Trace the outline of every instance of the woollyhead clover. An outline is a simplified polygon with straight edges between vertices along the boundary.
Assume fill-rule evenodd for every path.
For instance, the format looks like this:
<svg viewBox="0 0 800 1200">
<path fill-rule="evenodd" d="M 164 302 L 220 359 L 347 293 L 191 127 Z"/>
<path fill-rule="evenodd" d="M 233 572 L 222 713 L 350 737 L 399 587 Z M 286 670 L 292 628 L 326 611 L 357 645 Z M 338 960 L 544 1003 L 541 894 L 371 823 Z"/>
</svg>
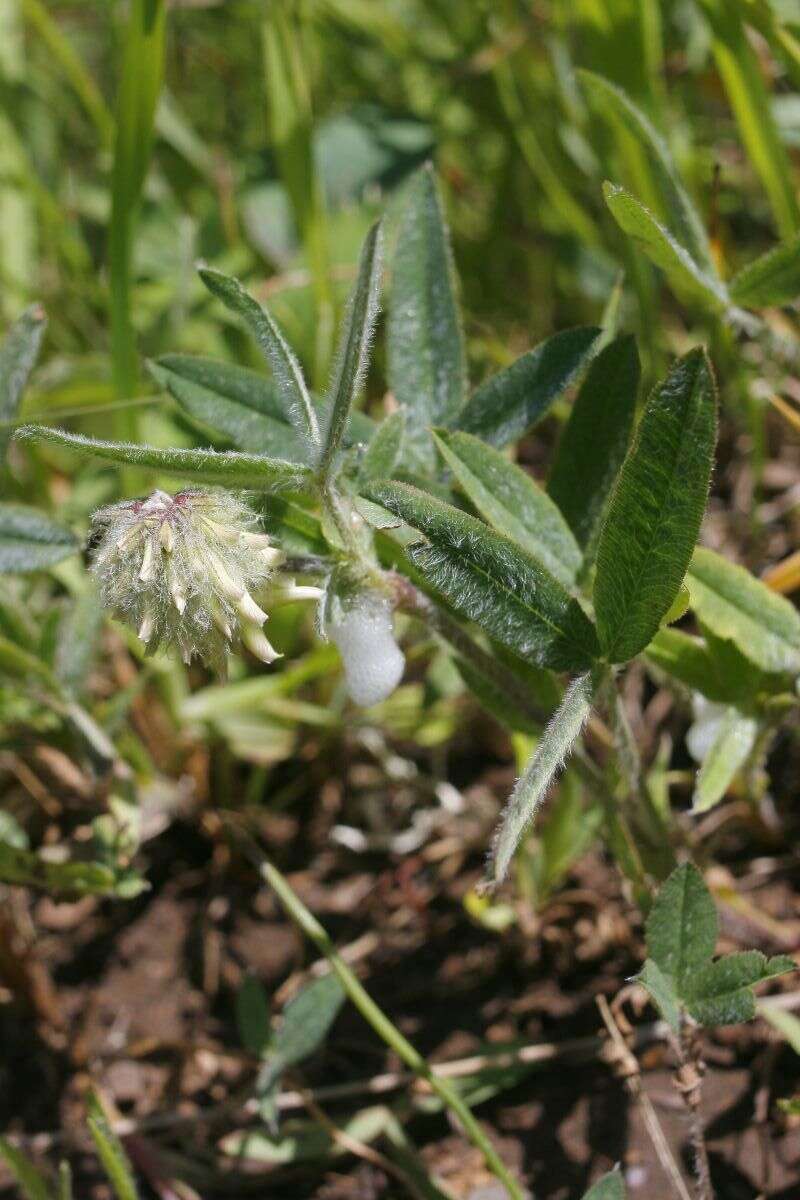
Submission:
<svg viewBox="0 0 800 1200">
<path fill-rule="evenodd" d="M 172 495 L 157 489 L 148 498 L 122 502 L 97 511 L 92 524 L 99 539 L 92 563 L 105 606 L 132 625 L 149 651 L 163 644 L 177 646 L 185 662 L 196 655 L 214 667 L 222 667 L 227 650 L 237 638 L 260 659 L 269 664 L 279 657 L 262 631 L 268 615 L 254 600 L 252 592 L 265 584 L 284 557 L 272 544 L 268 536 L 254 529 L 255 515 L 239 497 L 229 492 L 186 490 Z"/>
</svg>

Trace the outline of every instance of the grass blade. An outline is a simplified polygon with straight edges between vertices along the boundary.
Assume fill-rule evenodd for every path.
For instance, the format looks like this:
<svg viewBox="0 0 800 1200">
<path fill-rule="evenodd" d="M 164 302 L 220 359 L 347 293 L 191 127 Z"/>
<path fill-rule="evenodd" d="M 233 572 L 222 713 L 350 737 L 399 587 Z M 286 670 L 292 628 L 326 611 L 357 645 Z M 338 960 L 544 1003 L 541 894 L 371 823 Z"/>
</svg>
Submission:
<svg viewBox="0 0 800 1200">
<path fill-rule="evenodd" d="M 769 94 L 762 77 L 756 54 L 747 37 L 740 0 L 701 0 L 701 6 L 707 16 L 713 32 L 713 50 L 717 65 L 749 157 L 767 192 L 779 232 L 783 239 L 788 239 L 800 231 L 800 212 L 791 165 L 772 112 Z"/>
<path fill-rule="evenodd" d="M 142 191 L 152 149 L 155 114 L 163 76 L 166 22 L 166 0 L 131 0 L 116 108 L 116 131 L 111 185 L 112 203 L 108 242 L 111 336 L 114 385 L 119 397 L 127 398 L 136 394 L 138 378 L 138 359 L 131 313 L 134 239 Z M 136 409 L 118 410 L 116 432 L 119 438 L 135 438 Z"/>
<path fill-rule="evenodd" d="M 334 304 L 330 278 L 330 259 L 325 208 L 321 186 L 315 169 L 312 138 L 313 126 L 310 91 L 305 65 L 309 57 L 301 42 L 301 34 L 296 21 L 287 11 L 287 5 L 270 3 L 263 24 L 263 51 L 270 131 L 282 181 L 289 196 L 299 235 L 304 247 L 311 272 L 315 302 L 315 350 L 313 375 L 315 386 L 321 387 L 327 375 L 334 328 Z"/>
</svg>

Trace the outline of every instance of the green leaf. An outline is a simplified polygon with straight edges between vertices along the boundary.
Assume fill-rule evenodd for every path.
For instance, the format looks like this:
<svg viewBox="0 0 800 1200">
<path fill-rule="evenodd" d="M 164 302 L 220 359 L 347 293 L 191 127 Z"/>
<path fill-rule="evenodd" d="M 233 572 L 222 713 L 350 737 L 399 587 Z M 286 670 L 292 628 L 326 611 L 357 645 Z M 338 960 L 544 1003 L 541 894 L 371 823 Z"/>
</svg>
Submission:
<svg viewBox="0 0 800 1200">
<path fill-rule="evenodd" d="M 114 1190 L 117 1200 L 139 1200 L 138 1193 L 130 1163 L 119 1139 L 107 1123 L 99 1103 L 95 1097 L 91 1097 L 89 1105 L 91 1115 L 88 1119 L 88 1126 L 104 1170 Z"/>
<path fill-rule="evenodd" d="M 406 428 L 406 410 L 401 408 L 385 417 L 378 426 L 368 445 L 358 472 L 358 483 L 362 486 L 371 481 L 391 477 L 402 455 Z"/>
<path fill-rule="evenodd" d="M 21 1190 L 25 1200 L 50 1200 L 52 1194 L 45 1178 L 28 1158 L 5 1138 L 0 1137 L 0 1155 L 16 1180 Z"/>
<path fill-rule="evenodd" d="M 718 733 L 698 772 L 694 791 L 692 813 L 699 813 L 707 811 L 718 803 L 726 794 L 735 776 L 747 760 L 755 744 L 759 727 L 757 719 L 739 712 L 736 708 L 728 708 Z"/>
<path fill-rule="evenodd" d="M 757 1004 L 757 1015 L 765 1019 L 777 1030 L 793 1049 L 797 1055 L 800 1055 L 800 1019 L 794 1014 L 763 1002 Z M 800 1096 L 797 1100 L 797 1110 L 800 1114 Z"/>
<path fill-rule="evenodd" d="M 337 977 L 331 973 L 310 982 L 287 1006 L 258 1080 L 258 1094 L 268 1096 L 277 1080 L 286 1068 L 302 1061 L 315 1052 L 324 1041 L 345 999 L 345 994 Z"/>
<path fill-rule="evenodd" d="M 19 504 L 0 502 L 0 573 L 19 573 L 46 568 L 77 552 L 79 545 L 71 532 L 33 508 Z"/>
<path fill-rule="evenodd" d="M 507 459 L 504 454 L 468 433 L 433 432 L 436 444 L 465 494 L 488 523 L 516 542 L 536 558 L 561 582 L 568 586 L 574 582 L 582 560 L 581 552 L 568 526 L 555 504 L 524 470 Z"/>
<path fill-rule="evenodd" d="M 6 448 L 11 432 L 11 424 L 16 420 L 22 395 L 29 376 L 38 357 L 47 324 L 46 314 L 40 304 L 34 304 L 23 312 L 13 325 L 0 345 L 0 458 L 4 457 Z"/>
<path fill-rule="evenodd" d="M 18 430 L 16 436 L 21 439 L 44 441 L 114 462 L 157 469 L 166 474 L 203 483 L 249 488 L 282 488 L 299 485 L 309 473 L 307 468 L 299 464 L 254 454 L 193 449 L 168 449 L 104 441 L 44 426 L 28 425 Z"/>
<path fill-rule="evenodd" d="M 271 380 L 243 367 L 200 357 L 172 354 L 148 363 L 148 369 L 158 383 L 168 391 L 190 418 L 208 429 L 222 434 L 235 448 L 253 453 L 271 454 L 294 462 L 308 462 L 309 448 L 304 438 L 292 425 L 280 392 Z"/>
<path fill-rule="evenodd" d="M 800 234 L 788 242 L 777 246 L 744 267 L 729 284 L 731 298 L 735 304 L 755 308 L 789 304 L 800 298 Z"/>
<path fill-rule="evenodd" d="M 120 896 L 125 899 L 140 893 L 147 885 L 135 876 L 115 871 L 104 863 L 92 862 L 55 862 L 44 859 L 33 852 L 0 842 L 0 882 L 35 887 L 52 892 L 75 896 L 90 895 Z"/>
<path fill-rule="evenodd" d="M 273 1041 L 270 1019 L 270 1006 L 264 987 L 254 975 L 247 973 L 236 995 L 236 1016 L 239 1035 L 243 1045 L 248 1052 L 257 1057 L 263 1057 Z"/>
<path fill-rule="evenodd" d="M 710 312 L 720 312 L 728 307 L 728 298 L 724 285 L 703 271 L 684 247 L 680 245 L 649 209 L 623 188 L 607 181 L 603 185 L 603 194 L 608 206 L 621 229 L 635 240 L 655 264 L 664 270 L 670 283 L 679 297 L 700 302 Z"/>
<path fill-rule="evenodd" d="M 759 951 L 751 950 L 726 956 L 698 967 L 684 980 L 683 995 L 690 1013 L 702 1025 L 732 1024 L 751 1019 L 757 1014 L 752 987 L 758 983 L 798 969 L 797 964 L 789 956 L 779 956 L 768 959 Z"/>
<path fill-rule="evenodd" d="M 678 993 L 682 994 L 685 981 L 711 958 L 715 947 L 718 930 L 718 919 L 713 900 L 700 872 L 689 862 L 676 868 L 659 890 L 648 917 L 646 928 L 648 954 L 664 975 L 671 977 L 677 987 Z"/>
<path fill-rule="evenodd" d="M 676 1034 L 680 1032 L 680 1000 L 671 977 L 664 974 L 653 959 L 648 958 L 639 974 L 635 977 L 635 981 L 642 985 L 648 992 L 662 1018 L 667 1022 Z"/>
<path fill-rule="evenodd" d="M 667 144 L 645 114 L 636 106 L 627 93 L 605 78 L 588 70 L 579 70 L 578 76 L 619 127 L 632 137 L 644 156 L 659 209 L 677 241 L 712 276 L 716 274 L 707 234 L 702 221 L 678 174 Z"/>
<path fill-rule="evenodd" d="M 473 393 L 462 412 L 452 424 L 500 448 L 521 437 L 546 414 L 554 402 L 570 384 L 584 365 L 601 331 L 595 327 L 578 327 L 559 332 L 519 358 L 507 368 L 490 378 Z"/>
<path fill-rule="evenodd" d="M 464 341 L 457 297 L 457 283 L 448 231 L 433 169 L 427 165 L 416 174 L 409 187 L 407 204 L 403 213 L 393 263 L 387 327 L 388 381 L 397 402 L 407 408 L 409 447 L 423 463 L 432 464 L 433 457 L 426 431 L 431 424 L 451 424 L 463 406 L 466 389 L 466 367 Z"/>
<path fill-rule="evenodd" d="M 299 364 L 280 330 L 268 312 L 249 295 L 238 280 L 205 267 L 198 272 L 203 282 L 210 292 L 222 301 L 228 309 L 242 317 L 258 343 L 272 371 L 274 381 L 281 394 L 285 408 L 312 449 L 320 445 L 319 423 Z"/>
<path fill-rule="evenodd" d="M 701 348 L 681 358 L 647 401 L 633 445 L 621 469 L 598 544 L 594 600 L 601 645 L 611 662 L 627 662 L 648 645 L 679 591 L 698 534 L 707 498 L 716 438 L 716 399 L 710 364 Z"/>
<path fill-rule="evenodd" d="M 490 870 L 493 883 L 498 884 L 505 878 L 514 853 L 525 830 L 534 818 L 546 796 L 555 776 L 565 761 L 589 716 L 596 685 L 590 672 L 572 680 L 566 691 L 559 707 L 542 735 L 534 753 L 518 781 L 506 805 L 493 843 Z"/>
<path fill-rule="evenodd" d="M 68 1161 L 64 1160 L 59 1164 L 58 1183 L 58 1191 L 57 1200 L 73 1200 L 72 1173 L 70 1165 Z"/>
<path fill-rule="evenodd" d="M 370 346 L 378 313 L 382 263 L 380 223 L 376 223 L 369 232 L 362 248 L 356 283 L 351 296 L 344 322 L 334 375 L 327 402 L 331 408 L 320 460 L 320 468 L 324 477 L 329 474 L 336 454 L 342 441 L 352 408 L 361 391 L 367 370 Z"/>
<path fill-rule="evenodd" d="M 388 509 L 427 536 L 431 544 L 410 546 L 409 557 L 428 583 L 449 601 L 454 610 L 475 621 L 504 645 L 526 659 L 557 670 L 586 670 L 599 652 L 594 628 L 578 603 L 540 563 L 510 541 L 476 519 L 410 485 L 394 482 L 374 483 L 365 490 L 368 498 Z"/>
<path fill-rule="evenodd" d="M 728 656 L 722 659 L 716 646 L 712 649 L 708 642 L 678 630 L 661 628 L 648 646 L 646 652 L 647 659 L 679 682 L 717 703 L 734 704 L 752 699 L 762 685 L 761 672 L 736 652 L 736 660 Z M 729 641 L 725 646 L 733 646 Z"/>
<path fill-rule="evenodd" d="M 614 1170 L 604 1176 L 594 1184 L 584 1196 L 582 1200 L 625 1200 L 626 1193 L 622 1176 L 619 1170 Z"/>
<path fill-rule="evenodd" d="M 59 623 L 54 668 L 56 678 L 68 692 L 79 695 L 85 691 L 87 678 L 94 660 L 104 619 L 104 612 L 95 586 L 87 580 L 87 586 L 72 603 Z"/>
<path fill-rule="evenodd" d="M 323 1042 L 345 999 L 345 994 L 337 977 L 331 973 L 310 982 L 286 1007 L 274 1044 L 275 1052 L 286 1066 L 294 1065 L 302 1061 L 316 1051 Z"/>
<path fill-rule="evenodd" d="M 561 436 L 547 489 L 572 531 L 580 547 L 592 550 L 596 541 L 607 501 L 628 446 L 637 400 L 640 372 L 635 340 L 630 336 L 621 336 L 609 343 L 592 361 Z"/>
<path fill-rule="evenodd" d="M 743 655 L 766 671 L 800 673 L 800 615 L 789 601 L 773 592 L 746 570 L 710 550 L 698 547 L 694 552 L 686 579 L 690 594 L 692 607 L 704 626 L 719 638 L 731 640 Z"/>
</svg>

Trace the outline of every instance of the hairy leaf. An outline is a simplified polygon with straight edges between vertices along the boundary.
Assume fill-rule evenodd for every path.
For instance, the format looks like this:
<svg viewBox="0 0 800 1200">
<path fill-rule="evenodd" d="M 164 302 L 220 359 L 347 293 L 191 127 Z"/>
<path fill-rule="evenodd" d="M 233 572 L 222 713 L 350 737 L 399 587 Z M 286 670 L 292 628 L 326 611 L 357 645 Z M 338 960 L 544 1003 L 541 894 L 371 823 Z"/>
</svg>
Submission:
<svg viewBox="0 0 800 1200">
<path fill-rule="evenodd" d="M 34 304 L 24 311 L 11 328 L 0 346 L 0 457 L 4 456 L 7 443 L 11 433 L 11 423 L 16 419 L 25 386 L 37 359 L 46 328 L 47 321 L 44 309 L 38 304 Z"/>
<path fill-rule="evenodd" d="M 735 304 L 750 307 L 778 306 L 792 303 L 800 297 L 800 234 L 788 242 L 777 246 L 747 265 L 734 277 L 729 286 L 731 297 Z"/>
<path fill-rule="evenodd" d="M 210 269 L 201 269 L 199 274 L 206 287 L 232 311 L 241 316 L 256 339 L 271 368 L 275 382 L 281 393 L 287 412 L 311 447 L 318 447 L 320 443 L 319 423 L 298 362 L 280 330 L 267 311 L 252 298 L 237 280 Z"/>
<path fill-rule="evenodd" d="M 387 416 L 377 427 L 368 445 L 359 469 L 358 476 L 359 484 L 363 485 L 372 480 L 391 477 L 402 455 L 406 428 L 406 410 L 401 408 Z"/>
<path fill-rule="evenodd" d="M 595 327 L 579 327 L 557 333 L 489 379 L 476 390 L 455 422 L 457 427 L 499 447 L 504 446 L 521 437 L 546 414 L 554 402 L 570 384 L 584 365 L 601 331 Z"/>
<path fill-rule="evenodd" d="M 797 673 L 800 669 L 800 615 L 789 601 L 773 592 L 746 570 L 710 550 L 698 547 L 694 552 L 686 579 L 690 594 L 692 607 L 703 624 L 719 638 L 730 639 L 746 657 L 766 671 Z"/>
<path fill-rule="evenodd" d="M 299 464 L 259 455 L 232 451 L 224 452 L 202 449 L 167 449 L 124 443 L 104 441 L 44 426 L 28 425 L 18 430 L 16 436 L 22 439 L 44 441 L 114 462 L 153 468 L 170 475 L 205 483 L 247 488 L 272 488 L 299 485 L 308 474 L 308 469 Z"/>
<path fill-rule="evenodd" d="M 78 549 L 78 542 L 71 532 L 35 509 L 21 504 L 0 502 L 0 573 L 19 573 L 46 568 L 75 553 Z"/>
<path fill-rule="evenodd" d="M 501 643 L 538 665 L 564 670 L 584 670 L 590 666 L 598 650 L 594 628 L 580 606 L 537 560 L 478 520 L 410 485 L 394 482 L 372 484 L 365 490 L 368 498 L 388 509 L 424 534 L 431 544 L 411 546 L 408 554 L 427 583 L 446 598 L 455 610 L 478 623 Z"/>
<path fill-rule="evenodd" d="M 360 394 L 367 368 L 370 345 L 378 312 L 382 265 L 380 224 L 376 223 L 368 234 L 361 252 L 356 283 L 350 299 L 343 327 L 334 375 L 327 401 L 330 410 L 320 462 L 323 473 L 328 473 L 343 438 L 353 405 Z"/>
<path fill-rule="evenodd" d="M 194 356 L 170 354 L 148 363 L 148 368 L 158 384 L 167 390 L 191 419 L 203 427 L 221 435 L 237 449 L 273 455 L 303 464 L 309 460 L 309 448 L 305 439 L 293 426 L 285 409 L 282 396 L 274 382 L 262 375 L 240 366 Z"/>
<path fill-rule="evenodd" d="M 555 504 L 527 473 L 497 450 L 469 434 L 441 431 L 435 435 L 436 443 L 461 488 L 475 507 L 489 524 L 515 541 L 541 562 L 557 578 L 567 586 L 573 583 L 581 564 L 581 552 L 568 526 Z"/>
<path fill-rule="evenodd" d="M 423 463 L 432 464 L 433 454 L 426 431 L 431 424 L 451 424 L 463 406 L 466 388 L 466 366 L 463 334 L 457 296 L 457 284 L 448 231 L 433 169 L 426 165 L 412 180 L 399 232 L 393 264 L 387 328 L 388 381 L 396 400 L 407 409 L 409 447 Z"/>
<path fill-rule="evenodd" d="M 591 363 L 562 434 L 547 488 L 549 494 L 560 510 L 581 547 L 590 551 L 596 541 L 607 501 L 628 446 L 636 405 L 640 375 L 638 355 L 634 337 L 621 336 L 609 343 Z"/>
<path fill-rule="evenodd" d="M 581 732 L 591 710 L 591 704 L 596 685 L 590 672 L 571 681 L 558 708 L 541 737 L 534 753 L 518 781 L 506 805 L 493 844 L 490 871 L 491 879 L 496 885 L 505 878 L 514 853 L 525 830 L 534 818 L 547 794 L 549 788 Z"/>
<path fill-rule="evenodd" d="M 668 1023 L 675 1033 L 679 1033 L 680 1025 L 680 1000 L 676 990 L 674 982 L 671 977 L 664 974 L 653 959 L 648 958 L 635 980 L 647 990 L 663 1019 Z"/>
<path fill-rule="evenodd" d="M 699 871 L 692 864 L 684 863 L 675 869 L 660 889 L 649 914 L 646 927 L 648 954 L 664 974 L 674 979 L 680 994 L 683 988 L 683 981 L 711 958 L 715 947 L 718 930 L 718 919 L 713 900 Z"/>
<path fill-rule="evenodd" d="M 606 182 L 603 186 L 604 199 L 621 229 L 635 240 L 655 264 L 664 270 L 671 284 L 678 295 L 701 303 L 703 307 L 713 312 L 723 311 L 728 305 L 728 298 L 724 285 L 703 271 L 688 252 L 657 219 L 649 209 L 622 187 Z"/>
<path fill-rule="evenodd" d="M 756 1014 L 755 999 L 751 988 L 758 983 L 798 969 L 797 964 L 789 956 L 778 956 L 769 959 L 759 951 L 753 950 L 728 955 L 698 967 L 685 980 L 683 990 L 686 1003 L 691 1015 L 702 1025 L 730 1024 L 752 1019 Z"/>
<path fill-rule="evenodd" d="M 707 234 L 703 223 L 678 174 L 667 144 L 645 114 L 634 103 L 625 91 L 600 75 L 587 70 L 579 70 L 578 75 L 590 92 L 629 136 L 633 138 L 644 155 L 658 201 L 658 206 L 677 241 L 711 276 L 716 274 Z"/>
<path fill-rule="evenodd" d="M 626 662 L 647 646 L 677 596 L 698 534 L 707 497 L 716 438 L 716 397 L 709 363 L 702 350 L 694 350 L 677 362 L 664 382 L 655 389 L 647 403 L 634 444 L 623 464 L 607 513 L 598 548 L 594 600 L 601 642 L 610 662 Z"/>
</svg>

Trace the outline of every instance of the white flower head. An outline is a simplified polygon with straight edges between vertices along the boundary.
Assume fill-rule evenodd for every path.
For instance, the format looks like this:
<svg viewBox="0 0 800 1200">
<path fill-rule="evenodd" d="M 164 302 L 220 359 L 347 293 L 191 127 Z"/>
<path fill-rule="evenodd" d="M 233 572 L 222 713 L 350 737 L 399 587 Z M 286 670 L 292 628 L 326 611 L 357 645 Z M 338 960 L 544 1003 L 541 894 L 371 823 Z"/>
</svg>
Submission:
<svg viewBox="0 0 800 1200">
<path fill-rule="evenodd" d="M 396 689 L 404 673 L 405 659 L 395 639 L 392 614 L 393 606 L 389 597 L 375 591 L 355 591 L 330 595 L 326 607 L 325 632 L 336 645 L 342 657 L 348 693 L 356 704 L 367 707 L 387 699 Z"/>
<path fill-rule="evenodd" d="M 150 652 L 162 644 L 176 644 L 186 662 L 196 655 L 218 670 L 225 666 L 226 652 L 237 638 L 256 656 L 268 663 L 279 657 L 262 632 L 267 615 L 254 600 L 250 591 L 263 585 L 284 558 L 265 535 L 255 530 L 256 516 L 240 497 L 224 491 L 186 490 L 173 495 L 157 490 L 145 499 L 127 501 L 103 508 L 93 515 L 92 529 L 99 538 L 92 566 L 105 605 L 135 628 Z"/>
</svg>

